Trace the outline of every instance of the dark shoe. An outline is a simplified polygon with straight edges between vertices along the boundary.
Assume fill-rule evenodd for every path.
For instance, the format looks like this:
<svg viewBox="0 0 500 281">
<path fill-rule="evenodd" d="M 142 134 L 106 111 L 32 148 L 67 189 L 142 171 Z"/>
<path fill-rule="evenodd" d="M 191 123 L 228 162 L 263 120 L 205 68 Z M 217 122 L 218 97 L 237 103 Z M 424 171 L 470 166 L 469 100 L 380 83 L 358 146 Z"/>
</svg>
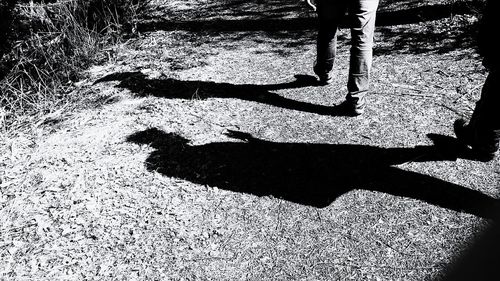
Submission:
<svg viewBox="0 0 500 281">
<path fill-rule="evenodd" d="M 467 153 L 468 158 L 479 161 L 486 162 L 493 160 L 495 158 L 498 146 L 489 146 L 481 144 L 474 136 L 473 129 L 466 125 L 466 121 L 462 119 L 459 119 L 454 122 L 454 132 L 460 144 L 465 146 L 470 149 Z"/>
<path fill-rule="evenodd" d="M 496 157 L 496 151 L 489 151 L 476 147 L 471 147 L 470 151 L 466 154 L 467 158 L 473 160 L 475 160 L 483 162 L 488 162 L 492 160 Z"/>
<path fill-rule="evenodd" d="M 459 142 L 464 145 L 471 145 L 472 143 L 472 130 L 466 125 L 466 121 L 463 119 L 458 119 L 453 123 L 454 132 Z"/>
<path fill-rule="evenodd" d="M 313 67 L 313 69 L 314 73 L 318 76 L 319 80 L 319 83 L 322 85 L 326 85 L 330 84 L 333 80 L 332 76 L 331 76 L 330 72 L 320 70 L 317 65 L 316 62 Z"/>
<path fill-rule="evenodd" d="M 362 107 L 347 100 L 334 107 L 334 115 L 345 116 L 350 116 L 355 117 L 353 116 L 358 116 L 364 113 L 364 104 Z"/>
</svg>

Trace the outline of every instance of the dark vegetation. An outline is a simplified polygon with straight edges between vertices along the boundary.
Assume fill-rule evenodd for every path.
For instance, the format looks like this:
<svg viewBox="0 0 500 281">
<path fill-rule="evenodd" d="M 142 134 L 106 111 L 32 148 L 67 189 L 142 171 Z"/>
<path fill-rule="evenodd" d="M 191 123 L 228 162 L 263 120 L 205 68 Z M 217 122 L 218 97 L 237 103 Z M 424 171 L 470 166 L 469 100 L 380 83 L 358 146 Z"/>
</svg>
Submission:
<svg viewBox="0 0 500 281">
<path fill-rule="evenodd" d="M 0 116 L 4 117 L 4 124 L 0 123 L 0 128 L 6 129 L 28 117 L 48 113 L 61 104 L 71 102 L 67 96 L 72 89 L 73 83 L 81 78 L 81 71 L 92 63 L 103 59 L 99 55 L 104 46 L 115 43 L 125 34 L 134 33 L 137 15 L 144 4 L 139 0 L 130 1 L 122 0 L 98 0 L 44 1 L 8 0 L 0 5 L 1 24 L 0 37 L 6 40 L 1 40 L 0 51 L 1 58 L 0 69 Z"/>
</svg>

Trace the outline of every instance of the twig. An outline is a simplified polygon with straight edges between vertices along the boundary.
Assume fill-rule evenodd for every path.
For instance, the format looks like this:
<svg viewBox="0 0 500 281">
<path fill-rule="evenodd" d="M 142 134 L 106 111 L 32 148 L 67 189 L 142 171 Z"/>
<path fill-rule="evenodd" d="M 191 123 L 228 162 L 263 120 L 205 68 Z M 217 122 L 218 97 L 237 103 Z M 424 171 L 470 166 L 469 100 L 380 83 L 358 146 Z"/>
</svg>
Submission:
<svg viewBox="0 0 500 281">
<path fill-rule="evenodd" d="M 407 93 L 399 93 L 399 95 L 404 96 L 409 96 L 425 98 L 435 98 L 438 96 L 434 95 L 417 94 Z M 374 94 L 389 95 L 394 95 L 392 94 L 382 92 L 374 92 Z"/>
<path fill-rule="evenodd" d="M 447 77 L 451 77 L 449 76 L 451 75 L 446 72 L 442 70 L 438 70 L 437 73 L 438 74 L 446 76 Z"/>
<path fill-rule="evenodd" d="M 442 103 L 437 104 L 455 113 L 460 116 L 465 117 L 466 117 L 465 114 L 462 113 L 457 110 L 446 105 Z"/>
<path fill-rule="evenodd" d="M 418 89 L 414 86 L 405 84 L 394 83 L 390 84 L 394 87 L 397 87 L 411 90 L 420 92 L 424 92 L 422 91 L 424 90 Z"/>
</svg>

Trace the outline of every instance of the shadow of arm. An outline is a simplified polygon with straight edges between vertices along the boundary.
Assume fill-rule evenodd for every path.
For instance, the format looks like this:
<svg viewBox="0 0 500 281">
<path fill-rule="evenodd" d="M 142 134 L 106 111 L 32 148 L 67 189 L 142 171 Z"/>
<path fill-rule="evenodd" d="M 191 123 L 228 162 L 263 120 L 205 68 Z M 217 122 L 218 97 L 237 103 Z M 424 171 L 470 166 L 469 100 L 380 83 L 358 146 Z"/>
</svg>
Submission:
<svg viewBox="0 0 500 281">
<path fill-rule="evenodd" d="M 373 186 L 366 188 L 398 196 L 416 199 L 427 203 L 460 212 L 464 212 L 485 218 L 493 218 L 499 207 L 499 200 L 478 191 L 474 190 L 429 176 L 409 171 L 404 171 L 397 168 L 390 168 L 384 171 L 378 171 L 374 178 Z"/>
</svg>

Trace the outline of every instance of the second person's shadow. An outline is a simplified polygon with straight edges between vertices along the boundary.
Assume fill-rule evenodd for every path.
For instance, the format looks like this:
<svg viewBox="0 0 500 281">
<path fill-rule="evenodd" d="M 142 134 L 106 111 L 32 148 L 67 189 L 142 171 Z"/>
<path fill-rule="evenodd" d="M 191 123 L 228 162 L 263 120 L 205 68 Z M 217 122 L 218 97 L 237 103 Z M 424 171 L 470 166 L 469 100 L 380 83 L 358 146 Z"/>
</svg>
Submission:
<svg viewBox="0 0 500 281">
<path fill-rule="evenodd" d="M 219 83 L 208 81 L 187 81 L 170 78 L 151 79 L 141 72 L 124 72 L 110 74 L 96 81 L 98 83 L 109 81 L 119 81 L 117 87 L 127 89 L 137 96 L 152 96 L 171 99 L 197 99 L 220 98 L 232 98 L 257 102 L 282 108 L 324 115 L 337 116 L 351 116 L 351 112 L 341 104 L 334 106 L 328 106 L 290 99 L 279 95 L 273 91 L 284 89 L 300 88 L 311 86 L 319 86 L 320 84 L 315 77 L 307 75 L 295 75 L 295 80 L 284 83 L 263 85 L 249 84 L 241 84 Z"/>
<path fill-rule="evenodd" d="M 318 207 L 326 207 L 341 195 L 355 189 L 371 190 L 416 199 L 452 210 L 461 211 L 491 219 L 499 201 L 480 192 L 426 175 L 400 169 L 392 166 L 410 161 L 420 162 L 425 161 L 454 160 L 456 156 L 440 149 L 436 146 L 419 146 L 412 148 L 383 148 L 363 145 L 294 143 L 277 143 L 255 138 L 246 133 L 230 131 L 226 135 L 241 141 L 233 142 L 210 143 L 203 145 L 190 145 L 188 140 L 177 134 L 164 132 L 155 128 L 131 134 L 127 141 L 140 144 L 148 144 L 156 149 L 146 160 L 146 165 L 149 170 L 158 172 L 170 177 L 180 178 L 199 184 L 214 186 L 228 190 L 262 196 L 270 195 L 300 204 Z"/>
</svg>

